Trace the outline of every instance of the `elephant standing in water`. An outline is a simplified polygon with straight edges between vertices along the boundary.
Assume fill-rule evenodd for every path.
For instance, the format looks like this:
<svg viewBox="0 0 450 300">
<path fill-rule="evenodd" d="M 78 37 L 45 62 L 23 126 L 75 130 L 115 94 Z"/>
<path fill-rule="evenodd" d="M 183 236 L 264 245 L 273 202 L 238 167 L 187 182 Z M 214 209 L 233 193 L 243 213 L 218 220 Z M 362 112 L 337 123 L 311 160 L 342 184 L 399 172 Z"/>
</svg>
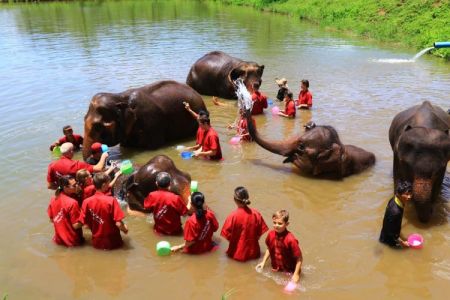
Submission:
<svg viewBox="0 0 450 300">
<path fill-rule="evenodd" d="M 450 117 L 441 107 L 433 106 L 430 102 L 426 101 L 419 105 L 414 106 L 396 115 L 391 124 L 389 132 L 389 138 L 394 156 L 393 161 L 394 185 L 397 186 L 398 182 L 405 180 L 411 182 L 413 186 L 413 202 L 415 206 L 419 220 L 426 223 L 431 218 L 433 205 L 439 194 L 445 173 L 447 164 L 450 159 L 450 139 L 449 135 L 450 121 Z"/>
<path fill-rule="evenodd" d="M 224 52 L 215 51 L 206 54 L 194 63 L 189 72 L 186 83 L 202 95 L 216 96 L 228 99 L 236 99 L 234 81 L 239 78 L 242 78 L 245 85 L 250 89 L 255 82 L 261 84 L 264 69 L 264 65 L 258 65 L 257 63 L 244 61 L 240 59 L 232 57 Z"/>
<path fill-rule="evenodd" d="M 179 170 L 171 159 L 164 155 L 158 155 L 150 160 L 137 171 L 127 178 L 123 180 L 121 184 L 116 185 L 119 189 L 117 195 L 127 201 L 132 210 L 144 211 L 143 203 L 148 194 L 153 191 L 157 190 L 156 181 L 156 175 L 160 172 L 164 171 L 170 174 L 172 178 L 172 182 L 169 190 L 174 193 L 180 195 L 187 204 L 190 193 L 190 186 L 191 178 L 189 174 Z"/>
<path fill-rule="evenodd" d="M 84 160 L 89 156 L 91 143 L 98 142 L 112 146 L 119 143 L 123 146 L 151 149 L 156 149 L 170 142 L 189 137 L 194 137 L 198 127 L 198 123 L 185 109 L 183 101 L 188 102 L 193 111 L 197 111 L 201 109 L 206 110 L 202 97 L 195 91 L 187 85 L 173 81 L 160 81 L 143 87 L 130 89 L 124 92 L 115 94 L 111 93 L 98 93 L 91 100 L 88 111 L 85 117 L 83 151 Z"/>
<path fill-rule="evenodd" d="M 358 147 L 351 145 L 343 145 L 340 140 L 336 130 L 330 126 L 317 126 L 312 122 L 307 123 L 305 127 L 305 131 L 302 135 L 294 137 L 281 141 L 267 141 L 260 136 L 256 128 L 250 118 L 250 113 L 248 110 L 246 114 L 249 132 L 254 141 L 264 148 L 269 151 L 286 157 L 283 163 L 290 162 L 300 169 L 303 173 L 315 176 L 320 176 L 336 178 L 340 178 L 361 172 L 376 163 L 374 154 Z"/>
</svg>

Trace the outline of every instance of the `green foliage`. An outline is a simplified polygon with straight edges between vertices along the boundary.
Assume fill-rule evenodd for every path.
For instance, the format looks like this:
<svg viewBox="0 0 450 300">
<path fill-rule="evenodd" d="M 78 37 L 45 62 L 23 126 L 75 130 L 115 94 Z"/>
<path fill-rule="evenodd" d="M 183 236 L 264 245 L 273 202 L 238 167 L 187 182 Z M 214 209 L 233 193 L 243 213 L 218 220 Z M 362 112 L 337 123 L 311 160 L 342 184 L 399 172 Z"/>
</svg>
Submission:
<svg viewBox="0 0 450 300">
<path fill-rule="evenodd" d="M 450 41 L 450 0 L 246 0 L 220 0 L 229 4 L 252 6 L 259 9 L 288 14 L 307 20 L 326 28 L 330 28 L 353 33 L 367 38 L 390 42 L 405 44 L 418 50 L 432 46 L 435 41 Z M 450 60 L 450 49 L 433 50 L 433 54 Z"/>
</svg>

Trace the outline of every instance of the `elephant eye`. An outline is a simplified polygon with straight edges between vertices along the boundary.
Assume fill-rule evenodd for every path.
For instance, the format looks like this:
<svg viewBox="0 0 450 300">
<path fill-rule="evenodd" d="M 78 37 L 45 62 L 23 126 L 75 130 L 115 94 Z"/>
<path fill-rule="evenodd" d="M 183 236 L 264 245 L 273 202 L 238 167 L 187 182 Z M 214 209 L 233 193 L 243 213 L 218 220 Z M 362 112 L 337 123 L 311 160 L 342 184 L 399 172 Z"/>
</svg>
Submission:
<svg viewBox="0 0 450 300">
<path fill-rule="evenodd" d="M 300 144 L 297 146 L 297 150 L 301 152 L 304 152 L 305 150 L 305 145 L 304 144 Z"/>
</svg>

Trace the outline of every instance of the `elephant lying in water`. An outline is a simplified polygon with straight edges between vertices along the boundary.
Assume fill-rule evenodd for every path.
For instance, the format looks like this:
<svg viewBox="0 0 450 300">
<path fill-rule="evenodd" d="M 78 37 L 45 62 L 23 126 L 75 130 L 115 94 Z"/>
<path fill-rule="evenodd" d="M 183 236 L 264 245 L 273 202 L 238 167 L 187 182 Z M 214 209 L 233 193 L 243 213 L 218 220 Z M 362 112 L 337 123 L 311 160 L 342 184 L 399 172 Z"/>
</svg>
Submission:
<svg viewBox="0 0 450 300">
<path fill-rule="evenodd" d="M 187 85 L 173 81 L 160 81 L 143 87 L 130 89 L 124 92 L 115 94 L 111 93 L 100 93 L 95 95 L 90 102 L 89 109 L 85 117 L 83 152 L 84 160 L 89 156 L 91 143 L 98 142 L 112 146 L 119 144 L 123 146 L 151 149 L 156 149 L 170 142 L 189 137 L 194 137 L 198 127 L 198 123 L 184 108 L 183 101 L 188 102 L 193 111 L 197 111 L 201 109 L 206 110 L 202 97 L 195 91 Z"/>
<path fill-rule="evenodd" d="M 189 174 L 179 170 L 171 159 L 164 155 L 158 155 L 150 160 L 137 171 L 127 178 L 120 184 L 117 185 L 120 189 L 117 194 L 122 198 L 127 201 L 132 210 L 144 211 L 143 204 L 145 197 L 151 192 L 157 190 L 156 183 L 156 175 L 162 171 L 169 173 L 173 179 L 169 190 L 174 193 L 180 195 L 187 204 L 190 193 L 190 186 L 191 178 Z"/>
<path fill-rule="evenodd" d="M 246 115 L 249 132 L 254 141 L 267 150 L 274 153 L 287 157 L 283 162 L 291 162 L 303 172 L 315 176 L 324 176 L 336 178 L 340 178 L 361 172 L 376 163 L 374 154 L 352 145 L 343 145 L 340 140 L 336 130 L 330 126 L 316 126 L 313 122 L 309 122 L 305 127 L 305 131 L 302 135 L 290 138 L 283 141 L 267 141 L 260 136 L 256 128 L 250 120 L 250 114 L 247 110 Z"/>
<path fill-rule="evenodd" d="M 426 101 L 419 105 L 414 106 L 396 115 L 391 124 L 389 132 L 389 139 L 394 155 L 393 162 L 394 184 L 396 187 L 398 182 L 405 180 L 410 181 L 413 186 L 413 202 L 415 206 L 419 220 L 422 222 L 428 222 L 432 215 L 432 206 L 439 194 L 445 173 L 447 164 L 450 159 L 450 139 L 449 135 L 450 121 L 450 117 L 441 107 L 433 106 L 430 102 Z"/>
<path fill-rule="evenodd" d="M 260 84 L 264 69 L 264 65 L 259 65 L 254 62 L 248 62 L 231 56 L 221 51 L 215 51 L 206 54 L 194 63 L 189 72 L 186 83 L 202 95 L 218 96 L 223 98 L 232 99 L 236 99 L 235 88 L 233 83 L 237 78 L 242 78 L 245 85 L 249 88 L 256 82 Z"/>
</svg>

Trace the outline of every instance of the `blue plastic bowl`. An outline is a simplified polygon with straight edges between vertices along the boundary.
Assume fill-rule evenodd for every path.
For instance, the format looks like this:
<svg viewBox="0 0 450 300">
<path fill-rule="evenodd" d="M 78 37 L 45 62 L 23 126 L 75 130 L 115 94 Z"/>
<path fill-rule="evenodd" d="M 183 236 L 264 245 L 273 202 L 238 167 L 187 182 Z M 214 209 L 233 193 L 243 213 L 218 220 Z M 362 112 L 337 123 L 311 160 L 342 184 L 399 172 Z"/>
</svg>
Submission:
<svg viewBox="0 0 450 300">
<path fill-rule="evenodd" d="M 185 151 L 181 152 L 181 155 L 182 159 L 186 159 L 184 160 L 190 159 L 193 155 L 193 153 L 189 151 Z"/>
<path fill-rule="evenodd" d="M 102 144 L 101 147 L 103 153 L 108 151 L 109 149 L 109 148 L 106 144 Z"/>
</svg>

